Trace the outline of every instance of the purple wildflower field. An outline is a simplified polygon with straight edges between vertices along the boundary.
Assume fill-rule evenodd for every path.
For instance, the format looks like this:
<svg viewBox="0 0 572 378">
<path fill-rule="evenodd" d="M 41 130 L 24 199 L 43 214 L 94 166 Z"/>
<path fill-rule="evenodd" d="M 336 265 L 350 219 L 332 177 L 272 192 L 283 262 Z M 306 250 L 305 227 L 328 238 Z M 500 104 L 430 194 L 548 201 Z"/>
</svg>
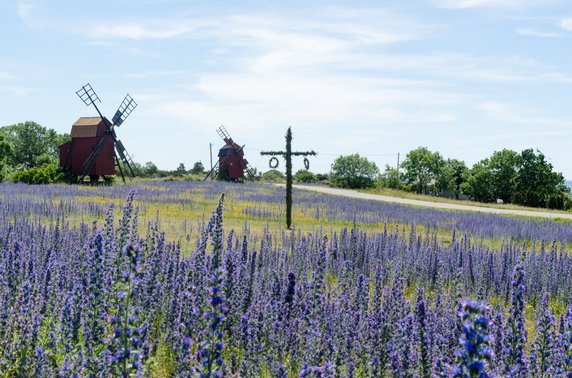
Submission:
<svg viewBox="0 0 572 378">
<path fill-rule="evenodd" d="M 570 252 L 572 225 L 565 223 L 507 218 L 498 216 L 422 209 L 294 191 L 294 224 L 301 219 L 299 228 L 289 231 L 277 226 L 283 216 L 284 189 L 269 185 L 175 182 L 98 188 L 0 184 L 0 374 L 9 377 L 465 377 L 512 376 L 517 377 L 572 376 L 572 259 Z M 170 240 L 152 212 L 156 205 L 171 203 L 189 209 L 213 204 L 206 216 L 188 220 L 195 230 L 187 235 L 194 243 Z M 243 226 L 235 230 L 226 226 L 227 216 L 238 217 Z M 256 231 L 247 225 L 265 220 L 268 226 Z M 92 201 L 75 200 L 92 196 Z"/>
</svg>

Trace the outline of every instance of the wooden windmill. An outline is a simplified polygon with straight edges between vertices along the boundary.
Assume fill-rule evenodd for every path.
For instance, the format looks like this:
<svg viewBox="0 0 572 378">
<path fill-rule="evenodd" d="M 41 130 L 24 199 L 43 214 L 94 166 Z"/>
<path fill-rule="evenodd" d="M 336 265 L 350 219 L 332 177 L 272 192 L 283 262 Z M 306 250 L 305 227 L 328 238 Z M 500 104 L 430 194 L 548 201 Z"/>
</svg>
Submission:
<svg viewBox="0 0 572 378">
<path fill-rule="evenodd" d="M 87 106 L 94 105 L 99 117 L 80 117 L 72 126 L 70 135 L 72 140 L 59 146 L 60 169 L 70 173 L 77 181 L 82 182 L 86 176 L 90 176 L 90 182 L 97 182 L 101 176 L 110 176 L 116 174 L 116 167 L 125 183 L 124 169 L 129 176 L 134 177 L 133 162 L 122 143 L 116 136 L 115 127 L 120 127 L 138 104 L 127 94 L 113 117 L 111 122 L 103 116 L 96 103 L 101 101 L 89 83 L 76 92 L 76 93 Z"/>
<path fill-rule="evenodd" d="M 240 146 L 232 139 L 224 126 L 220 126 L 217 131 L 218 135 L 222 138 L 225 144 L 219 151 L 218 156 L 218 162 L 206 176 L 205 181 L 218 166 L 218 178 L 219 180 L 243 182 L 245 178 L 245 172 L 251 180 L 254 180 L 254 176 L 251 168 L 248 162 L 244 157 L 244 145 Z"/>
</svg>

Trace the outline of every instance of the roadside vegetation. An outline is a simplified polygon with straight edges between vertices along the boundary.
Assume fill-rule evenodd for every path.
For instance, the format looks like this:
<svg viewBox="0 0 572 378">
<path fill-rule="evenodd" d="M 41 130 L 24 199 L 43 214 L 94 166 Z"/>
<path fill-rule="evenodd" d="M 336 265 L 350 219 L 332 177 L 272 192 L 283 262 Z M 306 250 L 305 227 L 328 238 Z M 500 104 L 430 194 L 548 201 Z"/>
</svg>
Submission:
<svg viewBox="0 0 572 378">
<path fill-rule="evenodd" d="M 530 207 L 565 210 L 569 210 L 572 206 L 571 190 L 567 185 L 562 174 L 555 171 L 542 152 L 526 149 L 519 153 L 507 149 L 493 153 L 491 157 L 479 161 L 471 168 L 467 167 L 464 162 L 454 159 L 444 159 L 439 152 L 433 152 L 424 147 L 420 147 L 408 153 L 399 168 L 386 166 L 384 172 L 377 176 L 375 164 L 357 155 L 341 156 L 334 162 L 330 176 L 338 178 L 330 181 L 333 185 L 349 188 L 375 188 L 402 196 L 401 192 L 413 193 L 420 195 L 445 198 L 466 199 L 482 203 L 510 204 Z"/>
</svg>

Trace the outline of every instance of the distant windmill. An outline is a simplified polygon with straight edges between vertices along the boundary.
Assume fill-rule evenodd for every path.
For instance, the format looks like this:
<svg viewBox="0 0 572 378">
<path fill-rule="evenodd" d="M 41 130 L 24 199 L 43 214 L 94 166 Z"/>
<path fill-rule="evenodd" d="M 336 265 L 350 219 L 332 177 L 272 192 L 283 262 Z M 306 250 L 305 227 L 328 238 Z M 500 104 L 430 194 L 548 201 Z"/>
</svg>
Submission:
<svg viewBox="0 0 572 378">
<path fill-rule="evenodd" d="M 207 180 L 218 166 L 218 178 L 221 180 L 243 182 L 245 178 L 245 172 L 251 180 L 254 180 L 254 176 L 248 162 L 244 157 L 244 146 L 240 146 L 236 143 L 232 139 L 224 126 L 220 126 L 216 133 L 224 140 L 225 144 L 219 151 L 218 155 L 219 159 L 217 163 L 206 176 L 204 180 Z"/>
<path fill-rule="evenodd" d="M 124 183 L 125 179 L 123 168 L 125 168 L 127 174 L 134 178 L 133 162 L 122 143 L 117 137 L 114 128 L 121 126 L 138 104 L 127 94 L 110 122 L 107 118 L 103 116 L 96 104 L 97 101 L 101 102 L 99 98 L 89 83 L 76 92 L 76 93 L 87 106 L 93 105 L 98 113 L 99 117 L 81 117 L 74 123 L 70 135 L 72 140 L 60 146 L 60 166 L 64 171 L 68 171 L 82 182 L 86 176 L 90 176 L 90 181 L 97 181 L 100 176 L 115 175 L 117 166 Z"/>
</svg>

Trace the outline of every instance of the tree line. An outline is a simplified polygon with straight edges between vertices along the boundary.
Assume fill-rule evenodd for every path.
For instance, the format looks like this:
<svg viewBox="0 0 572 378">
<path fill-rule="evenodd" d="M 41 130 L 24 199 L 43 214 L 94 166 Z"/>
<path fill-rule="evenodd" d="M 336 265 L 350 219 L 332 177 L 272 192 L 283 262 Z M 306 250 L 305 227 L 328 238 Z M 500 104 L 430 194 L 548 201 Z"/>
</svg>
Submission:
<svg viewBox="0 0 572 378">
<path fill-rule="evenodd" d="M 481 202 L 497 202 L 517 204 L 526 206 L 559 209 L 572 209 L 572 200 L 570 188 L 566 184 L 562 173 L 556 172 L 543 153 L 537 150 L 529 149 L 518 152 L 508 149 L 496 151 L 489 157 L 479 161 L 470 168 L 462 161 L 455 159 L 446 159 L 438 152 L 434 152 L 425 147 L 420 147 L 409 152 L 399 167 L 386 166 L 382 174 L 375 164 L 367 159 L 356 154 L 347 156 L 341 156 L 333 162 L 330 178 L 331 183 L 336 186 L 354 188 L 377 187 L 409 191 L 420 194 L 450 197 L 458 199 L 465 198 Z"/>
<path fill-rule="evenodd" d="M 555 171 L 542 152 L 528 148 L 520 152 L 507 149 L 499 151 L 469 167 L 461 160 L 445 158 L 438 152 L 431 151 L 426 147 L 418 147 L 407 154 L 400 167 L 385 166 L 384 172 L 380 172 L 376 164 L 357 154 L 339 157 L 333 162 L 330 173 L 324 174 L 315 174 L 307 170 L 300 170 L 293 176 L 297 182 L 329 182 L 332 186 L 352 188 L 378 187 L 409 191 L 421 194 L 450 197 L 459 199 L 466 198 L 481 202 L 492 202 L 499 201 L 527 206 L 560 209 L 572 209 L 571 193 L 562 174 Z M 0 182 L 5 180 L 35 184 L 45 184 L 64 181 L 65 177 L 59 168 L 58 160 L 59 146 L 69 140 L 69 134 L 62 134 L 31 121 L 0 127 Z M 163 178 L 203 179 L 206 169 L 199 160 L 188 170 L 182 162 L 175 170 L 161 170 L 153 162 L 135 163 L 135 169 L 140 177 Z M 255 178 L 274 182 L 283 180 L 283 173 L 272 169 L 264 173 L 256 171 Z"/>
<path fill-rule="evenodd" d="M 62 182 L 66 182 L 65 174 L 59 169 L 59 146 L 71 139 L 68 133 L 60 134 L 56 130 L 47 128 L 33 121 L 26 122 L 0 127 L 0 181 L 24 182 L 30 184 L 46 184 Z M 204 168 L 201 162 L 196 162 L 191 169 L 186 169 L 184 163 L 180 163 L 175 170 L 161 170 L 152 162 L 147 162 L 143 164 L 136 163 L 134 168 L 138 176 L 151 178 L 184 177 L 193 177 L 197 178 L 203 174 Z"/>
<path fill-rule="evenodd" d="M 58 154 L 59 146 L 69 140 L 69 134 L 61 134 L 53 129 L 49 129 L 31 121 L 0 127 L 0 181 L 8 180 L 18 182 L 41 183 L 50 183 L 59 181 L 62 175 L 58 168 Z"/>
</svg>

